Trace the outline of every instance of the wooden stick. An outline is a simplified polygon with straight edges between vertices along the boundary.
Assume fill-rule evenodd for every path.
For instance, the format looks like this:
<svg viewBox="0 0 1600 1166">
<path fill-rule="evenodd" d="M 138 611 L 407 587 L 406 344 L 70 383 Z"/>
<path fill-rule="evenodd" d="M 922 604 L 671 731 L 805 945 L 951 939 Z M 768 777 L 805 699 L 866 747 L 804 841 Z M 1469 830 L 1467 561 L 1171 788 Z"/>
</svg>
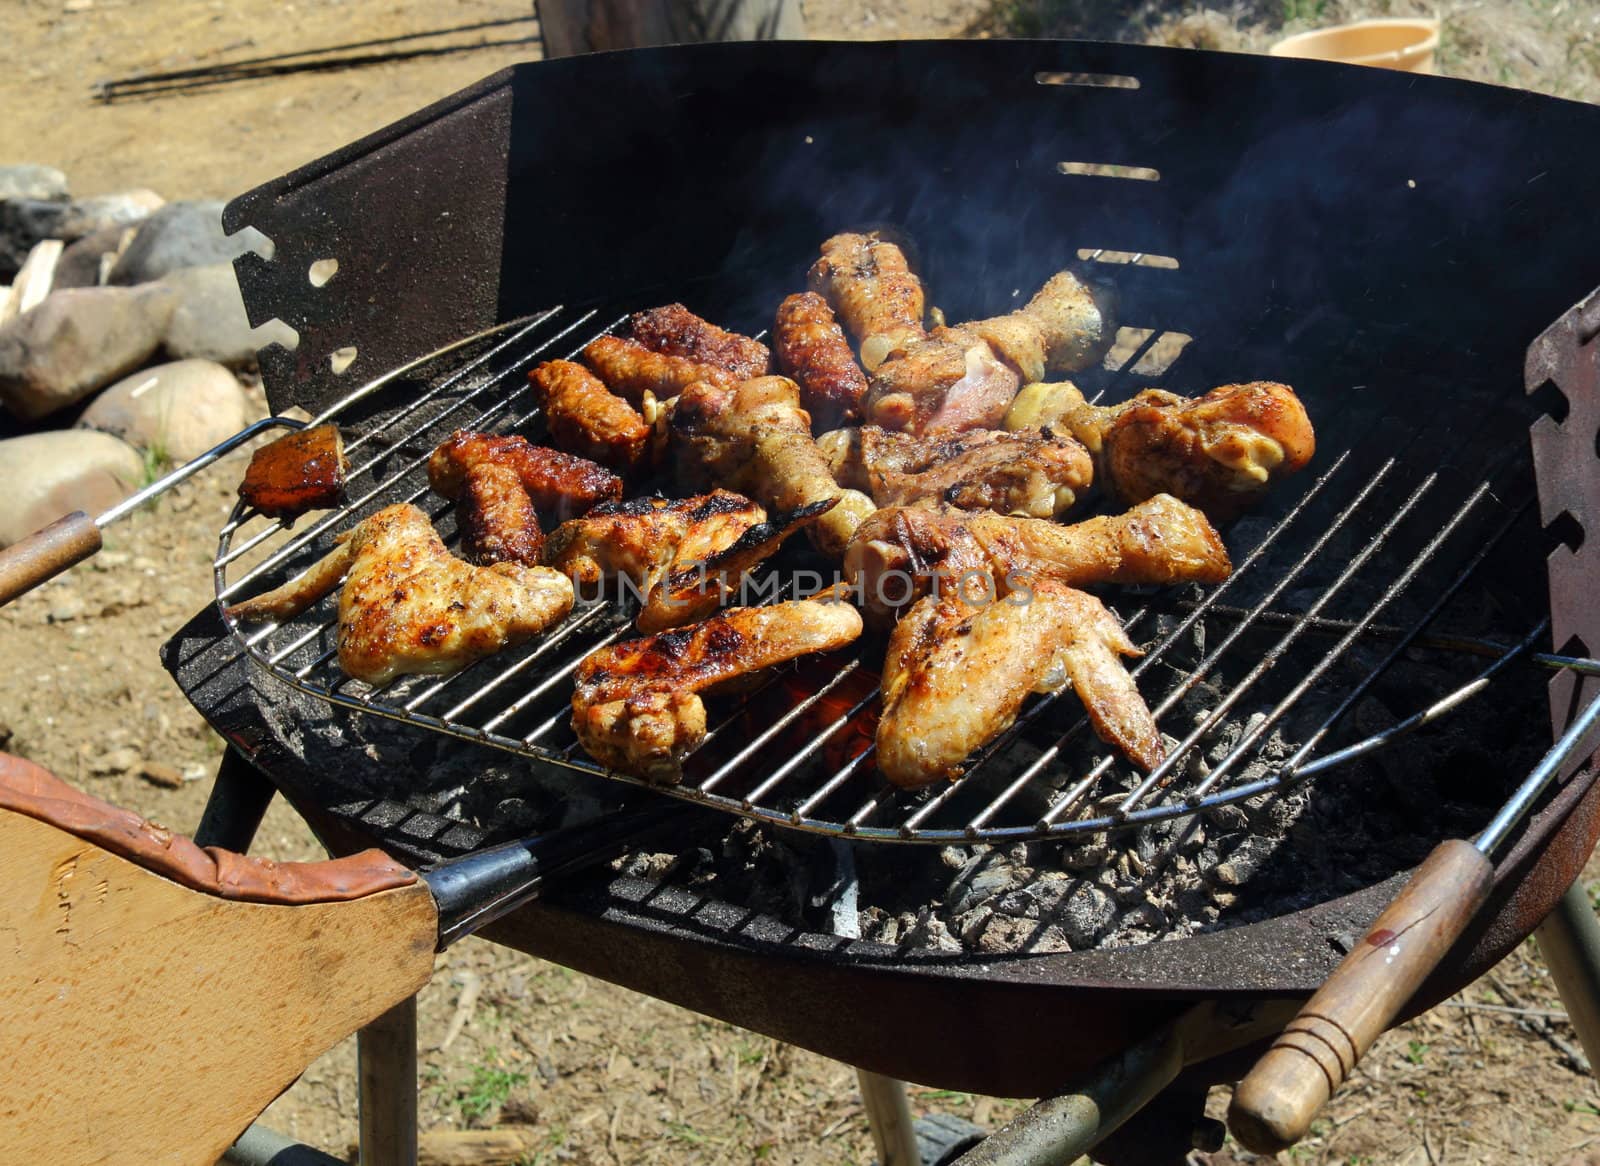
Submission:
<svg viewBox="0 0 1600 1166">
<path fill-rule="evenodd" d="M 75 511 L 0 551 L 0 607 L 97 552 L 102 544 L 100 532 L 93 519 L 81 511 Z"/>
<path fill-rule="evenodd" d="M 1492 885 L 1493 866 L 1471 843 L 1452 839 L 1437 847 L 1372 927 L 1236 1089 L 1229 1113 L 1229 1127 L 1242 1144 L 1255 1153 L 1274 1154 L 1304 1137 L 1318 1111 L 1441 960 L 1485 900 Z"/>
</svg>

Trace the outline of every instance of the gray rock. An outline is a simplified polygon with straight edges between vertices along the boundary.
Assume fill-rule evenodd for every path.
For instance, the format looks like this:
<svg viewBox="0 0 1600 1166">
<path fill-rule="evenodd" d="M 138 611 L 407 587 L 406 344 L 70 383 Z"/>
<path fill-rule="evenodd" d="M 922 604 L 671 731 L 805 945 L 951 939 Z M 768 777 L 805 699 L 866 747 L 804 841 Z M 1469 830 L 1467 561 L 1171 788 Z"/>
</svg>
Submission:
<svg viewBox="0 0 1600 1166">
<path fill-rule="evenodd" d="M 23 418 L 37 419 L 75 403 L 140 366 L 158 347 L 177 298 L 170 288 L 159 286 L 135 289 L 106 287 L 71 289 L 51 295 L 33 309 L 0 328 L 0 403 Z"/>
<path fill-rule="evenodd" d="M 0 494 L 0 546 L 9 545 L 76 509 L 95 515 L 129 495 L 140 485 L 144 472 L 143 459 L 130 445 L 108 434 L 84 430 L 59 430 L 0 440 L 0 481 L 7 486 Z"/>
<path fill-rule="evenodd" d="M 124 234 L 130 236 L 137 229 L 131 225 L 118 224 L 102 228 L 73 241 L 63 251 L 55 269 L 52 286 L 56 290 L 70 288 L 99 286 L 102 260 L 105 255 L 114 255 L 122 248 Z"/>
<path fill-rule="evenodd" d="M 247 423 L 248 401 L 240 385 L 228 369 L 211 361 L 192 359 L 143 368 L 97 395 L 79 420 L 77 426 L 112 433 L 140 449 L 152 451 L 175 464 L 187 462 L 238 431 Z"/>
<path fill-rule="evenodd" d="M 69 196 L 67 179 L 61 171 L 51 167 L 34 164 L 0 165 L 0 200 L 23 199 L 65 201 Z"/>
<path fill-rule="evenodd" d="M 1102 888 L 1081 880 L 1059 903 L 1055 917 L 1072 946 L 1079 949 L 1091 946 L 1100 933 L 1111 923 L 1115 915 L 1114 900 Z"/>
<path fill-rule="evenodd" d="M 140 223 L 165 201 L 149 190 L 138 189 L 69 202 L 16 199 L 0 202 L 0 267 L 8 266 L 14 270 L 32 247 L 45 238 L 70 242 L 107 227 Z"/>
<path fill-rule="evenodd" d="M 222 201 L 181 201 L 168 204 L 149 216 L 133 241 L 112 269 L 108 283 L 124 285 L 153 281 L 181 268 L 224 263 L 252 249 L 270 258 L 271 246 L 267 238 L 251 227 L 232 236 L 224 235 L 221 224 Z"/>
<path fill-rule="evenodd" d="M 219 263 L 200 267 L 182 268 L 163 277 L 159 283 L 173 289 L 177 297 L 176 306 L 163 338 L 164 349 L 174 358 L 204 358 L 237 368 L 254 367 L 258 350 L 273 342 L 293 344 L 292 331 L 278 321 L 271 321 L 256 330 L 250 326 L 231 263 Z"/>
</svg>

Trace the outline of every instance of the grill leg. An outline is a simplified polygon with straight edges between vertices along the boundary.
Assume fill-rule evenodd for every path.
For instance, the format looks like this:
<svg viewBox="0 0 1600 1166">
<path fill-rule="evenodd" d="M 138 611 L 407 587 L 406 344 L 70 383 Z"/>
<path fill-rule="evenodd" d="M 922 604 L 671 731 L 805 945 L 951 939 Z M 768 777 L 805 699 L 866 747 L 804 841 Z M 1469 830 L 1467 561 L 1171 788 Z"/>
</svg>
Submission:
<svg viewBox="0 0 1600 1166">
<path fill-rule="evenodd" d="M 418 1152 L 417 1033 L 416 1000 L 412 998 L 395 1006 L 358 1032 L 359 1107 L 360 1111 L 360 1166 L 415 1166 Z"/>
<path fill-rule="evenodd" d="M 247 852 L 275 791 L 271 782 L 232 747 L 225 750 L 199 823 L 192 837 L 200 846 L 218 846 L 241 853 Z"/>
<path fill-rule="evenodd" d="M 905 1086 L 903 1082 L 858 1068 L 858 1080 L 868 1120 L 881 1166 L 921 1166 L 921 1160 Z"/>
<path fill-rule="evenodd" d="M 1593 1071 L 1600 1071 L 1600 925 L 1580 880 L 1569 888 L 1554 910 L 1535 931 L 1540 951 L 1549 969 L 1565 1008 L 1572 1021 Z"/>
</svg>

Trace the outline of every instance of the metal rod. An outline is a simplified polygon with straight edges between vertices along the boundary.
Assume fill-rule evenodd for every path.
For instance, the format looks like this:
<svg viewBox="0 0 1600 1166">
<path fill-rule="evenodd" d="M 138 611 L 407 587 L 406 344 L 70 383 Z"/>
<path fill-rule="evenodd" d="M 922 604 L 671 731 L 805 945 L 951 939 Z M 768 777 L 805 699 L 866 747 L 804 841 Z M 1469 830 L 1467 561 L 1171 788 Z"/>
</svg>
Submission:
<svg viewBox="0 0 1600 1166">
<path fill-rule="evenodd" d="M 95 520 L 95 525 L 102 529 L 132 512 L 159 495 L 211 465 L 265 430 L 275 428 L 299 429 L 303 424 L 290 418 L 271 416 L 254 422 L 186 463 L 103 512 Z"/>
<path fill-rule="evenodd" d="M 1574 750 L 1600 719 L 1600 699 L 1595 699 L 1583 710 L 1519 787 L 1473 844 L 1482 853 L 1490 856 L 1542 793 Z"/>
<path fill-rule="evenodd" d="M 221 1161 L 232 1166 L 345 1166 L 345 1160 L 328 1155 L 307 1145 L 302 1144 L 260 1124 L 251 1124 L 223 1155 Z"/>
</svg>

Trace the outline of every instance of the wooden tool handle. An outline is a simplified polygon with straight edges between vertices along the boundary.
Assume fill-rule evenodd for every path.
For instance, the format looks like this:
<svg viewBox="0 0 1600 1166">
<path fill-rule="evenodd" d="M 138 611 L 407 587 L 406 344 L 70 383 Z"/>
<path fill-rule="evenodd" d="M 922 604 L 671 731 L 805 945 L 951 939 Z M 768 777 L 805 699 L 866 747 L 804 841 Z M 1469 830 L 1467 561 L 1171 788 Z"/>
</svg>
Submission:
<svg viewBox="0 0 1600 1166">
<path fill-rule="evenodd" d="M 81 511 L 75 511 L 0 551 L 0 606 L 7 604 L 45 581 L 97 552 L 102 544 L 100 532 L 93 519 Z"/>
<path fill-rule="evenodd" d="M 1457 939 L 1486 898 L 1492 884 L 1493 867 L 1471 843 L 1452 839 L 1436 848 L 1366 934 L 1236 1089 L 1229 1112 L 1229 1125 L 1235 1137 L 1254 1153 L 1273 1154 L 1302 1139 L 1322 1106 L 1352 1072 L 1357 1061 L 1388 1026 Z"/>
</svg>

